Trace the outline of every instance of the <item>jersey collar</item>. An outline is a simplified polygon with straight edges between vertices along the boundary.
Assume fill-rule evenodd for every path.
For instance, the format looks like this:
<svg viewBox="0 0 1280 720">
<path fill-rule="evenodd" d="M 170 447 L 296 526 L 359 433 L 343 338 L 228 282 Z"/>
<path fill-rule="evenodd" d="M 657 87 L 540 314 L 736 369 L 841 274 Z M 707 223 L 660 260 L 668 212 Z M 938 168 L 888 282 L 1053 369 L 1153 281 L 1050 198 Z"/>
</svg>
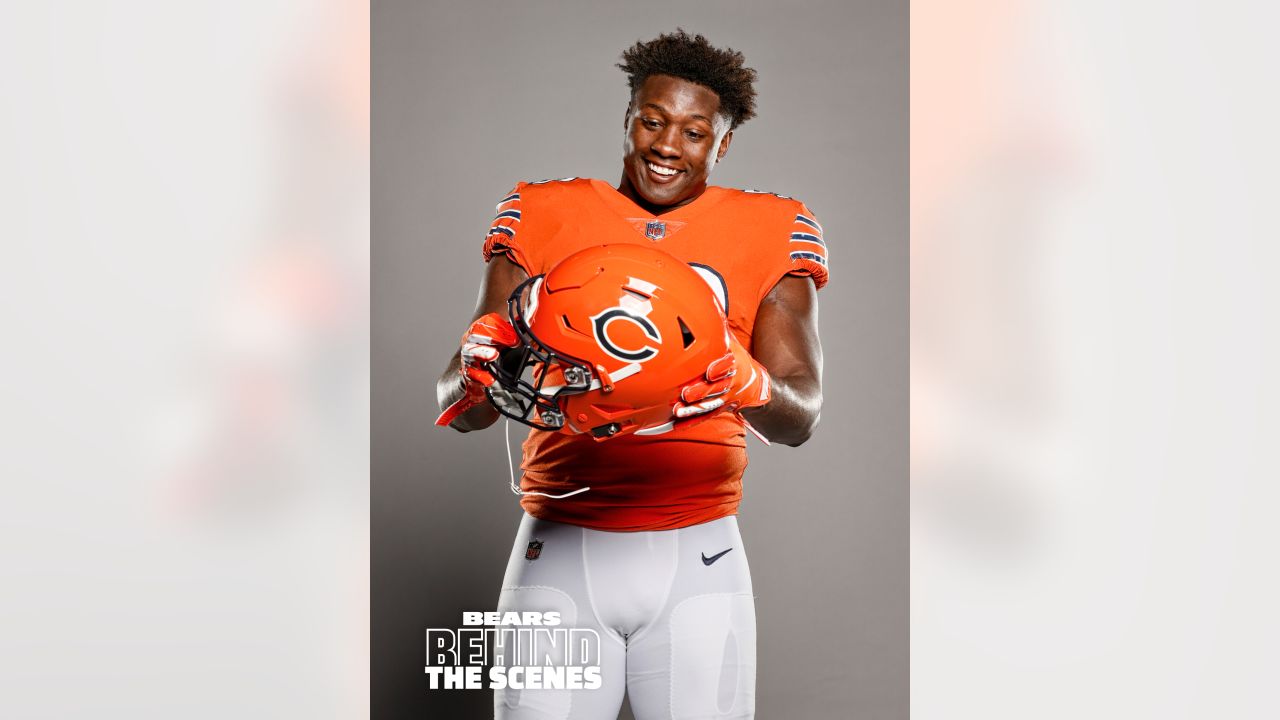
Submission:
<svg viewBox="0 0 1280 720">
<path fill-rule="evenodd" d="M 591 179 L 590 183 L 607 206 L 620 216 L 627 219 L 643 218 L 674 223 L 685 224 L 724 198 L 724 188 L 708 185 L 702 194 L 689 203 L 659 215 L 653 215 L 617 190 L 612 184 L 598 179 Z"/>
</svg>

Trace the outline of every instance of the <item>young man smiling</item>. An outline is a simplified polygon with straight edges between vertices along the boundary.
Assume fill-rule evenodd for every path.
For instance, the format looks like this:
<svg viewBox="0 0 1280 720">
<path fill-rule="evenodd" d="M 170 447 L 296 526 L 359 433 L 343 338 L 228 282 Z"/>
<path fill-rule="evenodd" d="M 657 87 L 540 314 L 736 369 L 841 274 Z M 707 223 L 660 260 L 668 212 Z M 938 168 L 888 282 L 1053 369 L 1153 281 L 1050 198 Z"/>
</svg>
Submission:
<svg viewBox="0 0 1280 720">
<path fill-rule="evenodd" d="M 822 400 L 816 293 L 828 280 L 827 249 L 818 220 L 803 204 L 785 196 L 708 186 L 710 172 L 727 155 L 736 128 L 754 115 L 754 71 L 744 66 L 742 53 L 713 47 L 704 37 L 679 31 L 628 48 L 619 67 L 628 75 L 632 95 L 626 111 L 623 173 L 617 187 L 598 180 L 573 179 L 519 184 L 501 200 L 482 249 L 487 264 L 473 326 L 437 385 L 441 408 L 472 406 L 449 423 L 467 432 L 491 426 L 500 414 L 486 401 L 474 370 L 518 342 L 514 331 L 488 314 L 506 315 L 508 297 L 519 284 L 580 249 L 604 243 L 653 244 L 678 258 L 708 269 L 722 281 L 737 367 L 719 366 L 681 390 L 674 429 L 659 435 L 629 435 L 600 443 L 589 437 L 533 430 L 524 443 L 522 520 L 502 589 L 500 611 L 558 611 L 566 624 L 600 633 L 602 689 L 496 691 L 495 716 L 509 720 L 598 720 L 616 717 L 626 692 L 638 720 L 683 717 L 754 718 L 755 622 L 750 577 L 736 519 L 746 461 L 746 425 L 770 441 L 798 447 L 817 425 Z"/>
</svg>

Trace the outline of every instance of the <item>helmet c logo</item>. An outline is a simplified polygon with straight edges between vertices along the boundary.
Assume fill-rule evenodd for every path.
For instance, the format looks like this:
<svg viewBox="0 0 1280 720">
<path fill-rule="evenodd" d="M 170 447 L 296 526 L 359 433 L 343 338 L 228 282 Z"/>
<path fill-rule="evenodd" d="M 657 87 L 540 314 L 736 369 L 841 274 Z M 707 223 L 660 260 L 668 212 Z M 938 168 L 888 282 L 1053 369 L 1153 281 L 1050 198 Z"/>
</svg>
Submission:
<svg viewBox="0 0 1280 720">
<path fill-rule="evenodd" d="M 635 315 L 620 307 L 614 307 L 592 317 L 594 332 L 597 343 L 605 352 L 614 358 L 628 362 L 643 362 L 657 355 L 659 349 L 646 345 L 638 349 L 630 350 L 621 347 L 610 338 L 610 328 L 615 322 L 622 321 L 636 324 L 645 335 L 656 343 L 661 343 L 661 337 L 656 328 L 646 317 Z"/>
</svg>

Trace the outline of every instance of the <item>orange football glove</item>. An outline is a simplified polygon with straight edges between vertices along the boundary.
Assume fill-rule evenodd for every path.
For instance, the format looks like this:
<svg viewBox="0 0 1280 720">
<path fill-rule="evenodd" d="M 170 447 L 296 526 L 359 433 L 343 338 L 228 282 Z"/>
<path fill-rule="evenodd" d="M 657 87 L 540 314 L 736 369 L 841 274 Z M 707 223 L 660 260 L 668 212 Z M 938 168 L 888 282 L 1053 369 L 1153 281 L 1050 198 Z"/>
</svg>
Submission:
<svg viewBox="0 0 1280 720">
<path fill-rule="evenodd" d="M 474 321 L 462 338 L 460 354 L 461 362 L 460 372 L 463 378 L 465 395 L 443 411 L 436 421 L 436 426 L 446 426 L 464 412 L 486 401 L 485 388 L 496 382 L 487 365 L 498 360 L 502 350 L 516 347 L 519 343 L 519 338 L 509 321 L 497 313 L 489 313 Z"/>
<path fill-rule="evenodd" d="M 771 393 L 771 380 L 768 371 L 729 333 L 729 352 L 709 365 L 703 377 L 686 385 L 681 389 L 680 398 L 672 411 L 677 420 L 709 416 L 721 410 L 736 412 L 745 408 L 761 406 L 769 401 Z"/>
</svg>

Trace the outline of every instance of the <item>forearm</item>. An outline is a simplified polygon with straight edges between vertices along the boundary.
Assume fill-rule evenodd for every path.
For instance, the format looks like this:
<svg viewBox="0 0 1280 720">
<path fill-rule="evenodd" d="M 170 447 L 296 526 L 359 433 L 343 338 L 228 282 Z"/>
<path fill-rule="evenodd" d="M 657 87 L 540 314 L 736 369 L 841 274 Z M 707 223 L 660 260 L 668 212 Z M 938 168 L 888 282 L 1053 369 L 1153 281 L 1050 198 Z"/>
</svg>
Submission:
<svg viewBox="0 0 1280 720">
<path fill-rule="evenodd" d="M 773 377 L 770 401 L 764 406 L 743 409 L 741 414 L 754 428 L 772 442 L 793 446 L 801 446 L 811 436 L 819 421 L 822 402 L 821 384 L 817 379 L 807 375 L 787 377 Z"/>
<path fill-rule="evenodd" d="M 491 313 L 506 317 L 508 299 L 512 292 L 527 276 L 524 270 L 504 256 L 498 256 L 486 265 L 475 312 L 472 318 L 473 323 Z M 442 412 L 466 396 L 468 389 L 461 372 L 462 362 L 461 355 L 455 352 L 437 383 L 437 399 Z M 462 432 L 484 429 L 495 423 L 500 413 L 485 399 L 458 416 L 450 423 L 450 427 Z"/>
<path fill-rule="evenodd" d="M 822 351 L 817 329 L 816 285 L 809 277 L 789 277 L 781 279 L 759 307 L 753 332 L 752 344 L 755 360 L 769 372 L 772 382 L 771 395 L 766 405 L 743 409 L 740 413 L 754 428 L 772 442 L 798 447 L 810 438 L 819 420 L 822 401 Z"/>
<path fill-rule="evenodd" d="M 442 411 L 461 399 L 466 393 L 464 380 L 460 371 L 461 363 L 456 353 L 437 383 L 437 400 Z M 466 411 L 453 420 L 449 426 L 461 432 L 468 432 L 489 427 L 498 419 L 499 414 L 487 400 Z"/>
</svg>

